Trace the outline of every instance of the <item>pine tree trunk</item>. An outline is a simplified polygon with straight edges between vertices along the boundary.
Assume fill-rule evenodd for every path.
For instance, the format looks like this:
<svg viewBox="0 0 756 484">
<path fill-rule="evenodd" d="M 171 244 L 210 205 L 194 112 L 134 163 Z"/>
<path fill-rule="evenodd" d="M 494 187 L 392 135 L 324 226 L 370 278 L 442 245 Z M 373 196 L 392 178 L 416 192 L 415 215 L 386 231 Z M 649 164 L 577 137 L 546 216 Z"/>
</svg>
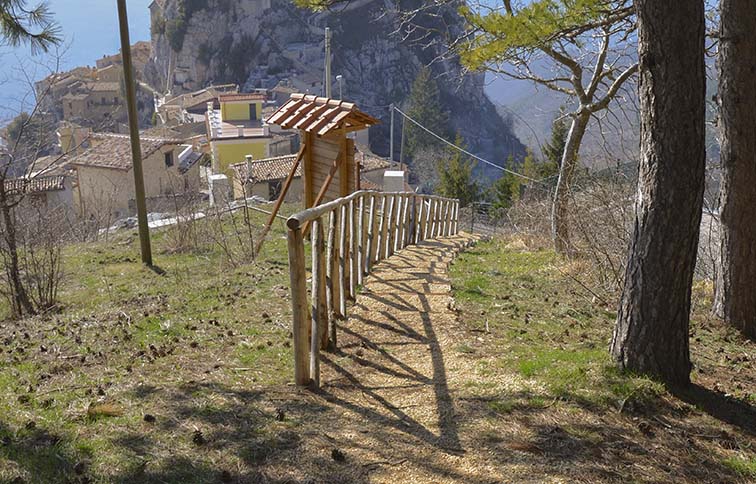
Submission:
<svg viewBox="0 0 756 484">
<path fill-rule="evenodd" d="M 692 280 L 697 251 L 704 189 L 705 161 L 705 139 L 704 2 L 685 0 L 636 0 L 639 29 L 639 93 L 641 112 L 641 155 L 634 231 L 616 325 L 611 344 L 611 353 L 621 368 L 654 376 L 672 384 L 688 384 L 691 366 L 689 351 L 689 318 Z"/>
<path fill-rule="evenodd" d="M 753 287 L 756 277 L 756 87 L 754 83 L 756 76 L 756 6 L 752 0 L 721 0 L 720 7 L 719 93 L 720 108 L 722 177 L 720 210 L 721 230 L 721 249 L 714 312 L 752 339 L 756 339 L 756 292 Z"/>
<path fill-rule="evenodd" d="M 569 234 L 569 202 L 570 192 L 574 177 L 574 173 L 578 163 L 579 150 L 590 119 L 590 113 L 586 110 L 573 117 L 571 127 L 567 138 L 552 207 L 552 237 L 555 249 L 559 254 L 571 256 L 575 252 Z"/>
</svg>

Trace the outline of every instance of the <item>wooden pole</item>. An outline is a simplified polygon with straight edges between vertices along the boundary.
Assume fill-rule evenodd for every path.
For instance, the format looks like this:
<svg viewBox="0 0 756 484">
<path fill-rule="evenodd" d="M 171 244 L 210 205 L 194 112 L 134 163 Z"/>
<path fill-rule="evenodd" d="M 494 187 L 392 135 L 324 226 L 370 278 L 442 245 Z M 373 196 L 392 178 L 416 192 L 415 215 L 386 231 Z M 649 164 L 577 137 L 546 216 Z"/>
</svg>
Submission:
<svg viewBox="0 0 756 484">
<path fill-rule="evenodd" d="M 365 200 L 365 196 L 360 196 L 357 206 L 358 211 L 356 236 L 357 236 L 356 268 L 357 284 L 362 285 L 363 283 L 364 267 L 364 244 L 363 240 L 364 234 L 364 220 Z"/>
<path fill-rule="evenodd" d="M 419 197 L 417 215 L 415 241 L 416 245 L 422 241 L 422 225 L 423 217 L 424 199 L 421 197 Z"/>
<path fill-rule="evenodd" d="M 328 216 L 328 229 L 326 241 L 326 251 L 325 255 L 326 261 L 326 309 L 328 320 L 328 326 L 330 335 L 328 349 L 332 351 L 336 350 L 336 330 L 335 325 L 336 315 L 334 292 L 334 274 L 337 270 L 337 266 L 335 256 L 335 249 L 334 245 L 336 232 L 336 211 L 331 211 Z"/>
<path fill-rule="evenodd" d="M 309 384 L 310 378 L 308 363 L 308 341 L 306 273 L 305 269 L 303 237 L 300 229 L 293 230 L 289 229 L 287 237 L 289 258 L 289 265 L 293 324 L 292 331 L 293 335 L 295 384 L 305 386 Z"/>
<path fill-rule="evenodd" d="M 381 212 L 379 222 L 377 235 L 376 242 L 376 249 L 374 262 L 378 262 L 382 259 L 381 255 L 385 250 L 385 224 L 387 205 L 387 195 L 381 195 L 381 206 L 380 210 Z"/>
<path fill-rule="evenodd" d="M 349 202 L 348 210 L 349 212 L 349 235 L 350 239 L 349 256 L 349 272 L 350 276 L 349 281 L 349 296 L 351 300 L 356 300 L 357 270 L 356 264 L 357 252 L 357 237 L 355 216 L 356 204 L 356 200 L 352 198 Z"/>
<path fill-rule="evenodd" d="M 345 204 L 340 207 L 339 228 L 339 276 L 338 280 L 339 296 L 339 311 L 341 316 L 345 319 L 347 314 L 346 310 L 347 282 L 346 253 L 347 218 L 347 206 Z"/>
<path fill-rule="evenodd" d="M 280 194 L 274 205 L 267 222 L 261 234 L 258 239 L 258 242 L 254 250 L 254 258 L 258 255 L 261 249 L 267 235 L 277 215 L 294 178 L 298 167 L 306 151 L 306 145 L 302 145 L 299 151 L 296 159 L 284 183 Z"/>
<path fill-rule="evenodd" d="M 393 225 L 393 215 L 395 203 L 395 195 L 387 195 L 387 201 L 389 206 L 388 211 L 386 218 L 386 231 L 384 244 L 385 246 L 385 258 L 390 257 L 392 253 Z"/>
<path fill-rule="evenodd" d="M 136 89 L 131 52 L 126 0 L 117 0 L 123 68 L 125 85 L 133 167 L 138 224 L 138 229 L 140 241 L 141 257 L 143 263 L 148 266 L 153 266 L 150 236 L 149 231 L 142 164 L 142 160 L 138 122 L 138 118 L 136 98 Z"/>
<path fill-rule="evenodd" d="M 371 194 L 370 197 L 368 221 L 368 230 L 365 254 L 365 275 L 370 274 L 374 255 L 375 243 L 374 237 L 375 229 L 375 212 L 376 198 L 375 194 Z"/>
</svg>

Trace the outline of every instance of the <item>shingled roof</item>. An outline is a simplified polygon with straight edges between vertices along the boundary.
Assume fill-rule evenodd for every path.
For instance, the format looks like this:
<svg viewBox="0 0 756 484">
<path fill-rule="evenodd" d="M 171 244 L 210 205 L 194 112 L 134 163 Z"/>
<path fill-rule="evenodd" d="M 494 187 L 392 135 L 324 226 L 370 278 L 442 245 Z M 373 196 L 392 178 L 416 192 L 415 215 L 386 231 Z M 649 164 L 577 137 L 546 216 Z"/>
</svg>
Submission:
<svg viewBox="0 0 756 484">
<path fill-rule="evenodd" d="M 230 165 L 235 174 L 238 179 L 245 180 L 251 179 L 255 182 L 260 182 L 280 180 L 286 178 L 291 170 L 293 164 L 296 160 L 297 154 L 287 155 L 251 161 L 252 172 L 250 177 L 246 161 Z M 300 163 L 294 176 L 302 177 L 302 166 Z"/>
<path fill-rule="evenodd" d="M 65 186 L 65 175 L 56 175 L 52 176 L 39 176 L 32 178 L 23 178 L 9 179 L 4 181 L 6 194 L 13 195 L 27 193 L 39 193 L 43 192 L 64 190 Z"/>
<path fill-rule="evenodd" d="M 297 158 L 297 154 L 293 154 L 251 161 L 252 171 L 252 177 L 249 176 L 246 161 L 233 164 L 230 167 L 238 179 L 245 180 L 251 179 L 255 182 L 262 182 L 280 180 L 285 179 L 288 175 Z M 360 160 L 360 171 L 363 173 L 390 167 L 390 163 L 386 160 L 371 154 L 358 151 L 355 154 L 355 160 Z M 295 176 L 302 177 L 302 164 L 300 164 L 297 169 Z"/>
<path fill-rule="evenodd" d="M 71 158 L 69 163 L 74 166 L 89 166 L 125 170 L 132 169 L 132 157 L 130 139 L 128 135 L 96 133 L 90 136 L 89 140 L 91 147 L 79 155 Z M 145 159 L 164 146 L 171 144 L 179 144 L 183 141 L 177 139 L 144 137 L 140 137 L 142 159 Z"/>
<path fill-rule="evenodd" d="M 266 121 L 270 124 L 276 124 L 285 129 L 297 129 L 323 136 L 335 130 L 344 128 L 348 131 L 354 131 L 367 128 L 379 122 L 378 120 L 359 110 L 354 103 L 350 103 L 338 100 L 295 93 Z"/>
</svg>

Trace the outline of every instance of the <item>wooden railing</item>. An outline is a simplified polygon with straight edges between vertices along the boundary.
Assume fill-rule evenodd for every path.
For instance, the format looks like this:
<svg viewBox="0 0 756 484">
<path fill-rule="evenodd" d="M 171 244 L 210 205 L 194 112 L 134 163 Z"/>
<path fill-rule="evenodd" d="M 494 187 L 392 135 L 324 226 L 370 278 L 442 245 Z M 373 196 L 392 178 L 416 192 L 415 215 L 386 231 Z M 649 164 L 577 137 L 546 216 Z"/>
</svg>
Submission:
<svg viewBox="0 0 756 484">
<path fill-rule="evenodd" d="M 424 240 L 458 233 L 459 200 L 405 192 L 388 193 L 371 191 L 359 191 L 345 197 L 294 214 L 287 221 L 295 364 L 295 380 L 298 385 L 320 384 L 319 350 L 336 348 L 336 320 L 347 318 L 347 300 L 354 300 L 358 288 L 377 262 L 411 244 L 416 244 Z M 307 274 L 304 243 L 310 227 L 312 250 L 311 282 L 309 308 L 307 292 Z"/>
</svg>

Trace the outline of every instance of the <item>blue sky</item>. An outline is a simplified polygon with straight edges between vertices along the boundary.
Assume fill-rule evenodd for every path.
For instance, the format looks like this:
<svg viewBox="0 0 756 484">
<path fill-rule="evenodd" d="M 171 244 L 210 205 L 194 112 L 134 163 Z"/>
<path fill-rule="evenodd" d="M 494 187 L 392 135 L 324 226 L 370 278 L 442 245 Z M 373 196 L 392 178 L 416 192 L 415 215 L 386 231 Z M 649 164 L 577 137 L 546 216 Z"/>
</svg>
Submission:
<svg viewBox="0 0 756 484">
<path fill-rule="evenodd" d="M 55 19 L 60 26 L 65 42 L 62 64 L 63 69 L 84 65 L 94 65 L 96 60 L 106 54 L 116 53 L 120 47 L 116 0 L 47 0 Z M 49 69 L 37 64 L 51 64 L 53 56 L 42 56 L 32 57 L 27 45 L 14 49 L 0 46 L 0 80 L 3 84 L 0 93 L 0 121 L 7 116 L 8 112 L 18 111 L 22 106 L 22 98 L 28 90 L 27 85 L 22 79 L 23 75 L 19 70 L 22 65 L 36 78 L 44 77 Z M 149 30 L 150 26 L 148 6 L 152 0 L 127 0 L 131 38 L 132 42 L 149 39 Z M 36 0 L 29 0 L 30 5 L 36 4 Z"/>
</svg>

